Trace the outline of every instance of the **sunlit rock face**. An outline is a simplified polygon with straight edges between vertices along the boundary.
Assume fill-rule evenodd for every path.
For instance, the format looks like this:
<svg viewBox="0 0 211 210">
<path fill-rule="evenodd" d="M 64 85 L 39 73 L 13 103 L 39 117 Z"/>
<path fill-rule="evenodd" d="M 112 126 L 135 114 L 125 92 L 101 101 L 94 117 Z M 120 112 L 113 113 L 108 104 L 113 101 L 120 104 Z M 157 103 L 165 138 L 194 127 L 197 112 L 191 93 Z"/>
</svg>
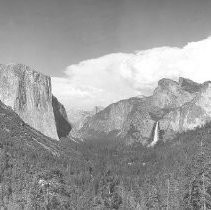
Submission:
<svg viewBox="0 0 211 210">
<path fill-rule="evenodd" d="M 8 65 L 0 65 L 0 100 L 5 104 L 10 107 L 27 123 L 34 128 L 38 130 L 47 136 L 55 139 L 59 139 L 58 138 L 52 104 L 51 81 L 50 77 L 44 75 L 33 70 L 29 67 L 21 64 L 12 64 Z"/>
<path fill-rule="evenodd" d="M 188 79 L 180 78 L 178 82 L 168 79 L 161 79 L 158 83 L 158 85 L 152 96 L 146 97 L 136 97 L 120 101 L 110 105 L 89 119 L 78 132 L 82 138 L 86 139 L 95 138 L 119 138 L 125 140 L 126 144 L 129 144 L 135 142 L 140 142 L 144 145 L 148 145 L 152 141 L 154 125 L 159 121 L 159 128 L 162 134 L 162 140 L 170 140 L 176 133 L 185 131 L 203 125 L 207 122 L 211 121 L 211 82 L 207 82 L 200 84 L 194 82 Z"/>
</svg>

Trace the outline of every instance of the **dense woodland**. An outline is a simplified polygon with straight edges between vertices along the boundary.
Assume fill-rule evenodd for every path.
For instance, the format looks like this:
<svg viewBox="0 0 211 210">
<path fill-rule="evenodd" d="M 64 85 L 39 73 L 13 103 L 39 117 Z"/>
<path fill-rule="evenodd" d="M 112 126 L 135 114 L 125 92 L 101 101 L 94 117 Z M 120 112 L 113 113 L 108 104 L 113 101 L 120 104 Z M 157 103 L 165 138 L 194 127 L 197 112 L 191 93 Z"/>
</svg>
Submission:
<svg viewBox="0 0 211 210">
<path fill-rule="evenodd" d="M 47 209 L 51 210 L 74 209 L 80 210 L 97 209 L 113 209 L 174 210 L 172 209 L 200 210 L 211 209 L 211 123 L 201 128 L 178 135 L 175 139 L 165 142 L 159 142 L 154 148 L 147 148 L 137 143 L 130 146 L 124 146 L 120 141 L 104 139 L 79 143 L 74 142 L 69 139 L 64 139 L 54 145 L 55 151 L 52 152 L 44 147 L 36 145 L 28 137 L 22 138 L 22 131 L 16 124 L 13 118 L 9 126 L 13 126 L 9 133 L 4 126 L 5 122 L 1 117 L 0 130 L 0 201 L 1 209 Z"/>
</svg>

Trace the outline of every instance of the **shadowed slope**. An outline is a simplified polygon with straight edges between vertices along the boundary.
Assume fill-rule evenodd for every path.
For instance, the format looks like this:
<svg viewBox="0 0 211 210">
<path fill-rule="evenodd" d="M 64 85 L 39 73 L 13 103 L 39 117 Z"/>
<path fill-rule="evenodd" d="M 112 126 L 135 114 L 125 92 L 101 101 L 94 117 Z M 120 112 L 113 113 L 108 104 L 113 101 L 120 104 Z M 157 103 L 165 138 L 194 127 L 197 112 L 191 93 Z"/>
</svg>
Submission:
<svg viewBox="0 0 211 210">
<path fill-rule="evenodd" d="M 52 102 L 53 110 L 55 118 L 56 125 L 57 131 L 59 138 L 63 137 L 67 137 L 71 129 L 71 126 L 68 120 L 67 116 L 66 111 L 63 105 L 59 102 L 55 96 L 52 96 Z"/>
</svg>

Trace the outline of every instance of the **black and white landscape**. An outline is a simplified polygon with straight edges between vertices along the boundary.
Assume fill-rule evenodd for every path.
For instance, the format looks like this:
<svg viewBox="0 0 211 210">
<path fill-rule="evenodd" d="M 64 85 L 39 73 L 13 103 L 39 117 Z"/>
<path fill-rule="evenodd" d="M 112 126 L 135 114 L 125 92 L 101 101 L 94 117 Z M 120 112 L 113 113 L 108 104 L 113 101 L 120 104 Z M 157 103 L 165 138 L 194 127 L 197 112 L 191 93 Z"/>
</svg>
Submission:
<svg viewBox="0 0 211 210">
<path fill-rule="evenodd" d="M 109 209 L 130 210 L 211 210 L 211 36 L 210 32 L 211 16 L 211 0 L 51 0 L 2 0 L 0 4 L 0 89 L 0 210 L 105 210 Z"/>
</svg>

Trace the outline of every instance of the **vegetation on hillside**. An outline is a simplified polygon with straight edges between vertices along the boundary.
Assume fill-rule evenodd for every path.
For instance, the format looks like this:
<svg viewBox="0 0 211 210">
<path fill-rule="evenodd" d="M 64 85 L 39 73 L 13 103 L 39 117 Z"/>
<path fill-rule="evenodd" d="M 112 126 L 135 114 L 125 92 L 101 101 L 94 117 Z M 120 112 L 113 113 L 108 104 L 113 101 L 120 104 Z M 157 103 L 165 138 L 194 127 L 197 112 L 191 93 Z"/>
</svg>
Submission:
<svg viewBox="0 0 211 210">
<path fill-rule="evenodd" d="M 211 123 L 195 130 L 180 134 L 174 139 L 165 143 L 160 141 L 154 148 L 147 148 L 137 143 L 130 146 L 126 146 L 119 141 L 115 140 L 107 140 L 103 139 L 76 143 L 67 138 L 57 142 L 46 137 L 31 128 L 27 125 L 12 111 L 1 105 L 0 108 L 0 207 L 6 209 L 47 209 L 51 210 L 74 209 L 145 209 L 155 210 L 159 209 L 166 210 L 180 209 L 191 210 L 200 210 L 211 209 Z"/>
</svg>

